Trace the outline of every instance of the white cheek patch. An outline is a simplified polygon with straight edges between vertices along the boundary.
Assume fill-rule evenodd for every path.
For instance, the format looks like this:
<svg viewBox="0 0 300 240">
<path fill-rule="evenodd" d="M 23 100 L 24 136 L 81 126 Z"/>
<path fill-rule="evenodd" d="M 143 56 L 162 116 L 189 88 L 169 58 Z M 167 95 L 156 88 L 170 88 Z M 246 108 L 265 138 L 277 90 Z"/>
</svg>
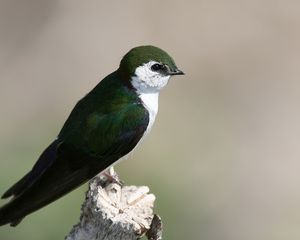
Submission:
<svg viewBox="0 0 300 240">
<path fill-rule="evenodd" d="M 132 83 L 135 88 L 140 92 L 146 93 L 153 92 L 157 92 L 167 85 L 170 76 L 165 76 L 157 72 L 151 70 L 151 66 L 158 62 L 152 61 L 149 62 L 139 67 L 138 66 L 135 72 L 135 76 L 132 77 Z"/>
</svg>

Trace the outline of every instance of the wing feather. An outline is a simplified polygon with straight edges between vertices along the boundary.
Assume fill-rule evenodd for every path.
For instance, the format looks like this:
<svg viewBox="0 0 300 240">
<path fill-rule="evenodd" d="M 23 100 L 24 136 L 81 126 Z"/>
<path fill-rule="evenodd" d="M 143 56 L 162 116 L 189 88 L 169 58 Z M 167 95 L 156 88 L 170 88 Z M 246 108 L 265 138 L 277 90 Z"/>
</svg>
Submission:
<svg viewBox="0 0 300 240">
<path fill-rule="evenodd" d="M 142 137 L 147 127 L 149 120 L 148 114 L 142 106 L 138 105 L 128 105 L 123 111 L 120 118 L 116 119 L 116 113 L 106 114 L 101 117 L 95 129 L 86 133 L 90 139 L 88 141 L 84 139 L 85 135 L 81 135 L 82 141 L 78 148 L 70 139 L 63 134 L 56 140 L 44 151 L 39 159 L 30 172 L 3 195 L 5 198 L 14 194 L 14 198 L 0 209 L 0 225 L 6 224 L 10 222 L 15 226 L 27 215 L 52 202 L 73 190 L 93 177 L 98 173 L 104 170 L 116 161 L 131 151 L 137 144 Z M 79 133 L 75 129 L 74 133 Z"/>
</svg>

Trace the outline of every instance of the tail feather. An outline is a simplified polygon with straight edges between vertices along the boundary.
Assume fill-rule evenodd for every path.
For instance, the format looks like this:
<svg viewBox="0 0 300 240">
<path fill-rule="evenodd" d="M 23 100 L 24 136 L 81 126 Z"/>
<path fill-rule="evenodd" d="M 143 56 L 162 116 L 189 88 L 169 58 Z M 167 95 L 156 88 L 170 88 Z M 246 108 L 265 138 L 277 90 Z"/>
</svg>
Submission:
<svg viewBox="0 0 300 240">
<path fill-rule="evenodd" d="M 43 152 L 34 166 L 31 171 L 30 171 L 21 179 L 10 188 L 3 194 L 1 198 L 7 198 L 13 196 L 17 197 L 19 195 L 31 186 L 55 160 L 56 158 L 56 151 L 59 144 L 58 140 L 57 139 L 51 143 Z"/>
<path fill-rule="evenodd" d="M 16 209 L 13 203 L 14 202 L 10 202 L 0 208 L 0 226 L 8 224 L 10 224 L 10 226 L 14 226 L 14 227 L 18 225 L 22 220 L 22 218 L 17 217 L 17 207 Z"/>
<path fill-rule="evenodd" d="M 13 196 L 16 196 L 20 194 L 23 190 L 24 189 L 24 185 L 26 185 L 30 172 L 27 174 L 21 179 L 6 191 L 1 197 L 3 199 Z"/>
<path fill-rule="evenodd" d="M 6 204 L 0 208 L 0 226 L 11 223 L 11 226 L 15 226 L 25 217 L 29 214 L 45 206 L 63 196 L 76 188 L 94 176 L 100 171 L 108 167 L 112 160 L 102 159 L 91 157 L 71 146 L 65 145 L 61 145 L 63 150 L 59 155 L 56 154 L 58 143 L 57 139 L 44 151 L 38 161 L 34 166 L 32 170 L 6 192 L 3 197 L 15 196 Z"/>
<path fill-rule="evenodd" d="M 21 179 L 6 191 L 2 196 L 2 198 L 14 197 L 9 202 L 0 208 L 0 226 L 10 223 L 12 227 L 18 225 L 21 221 L 28 213 L 32 212 L 32 207 L 33 203 L 29 202 L 31 195 L 32 194 L 29 190 L 34 183 L 38 181 L 45 171 L 52 165 L 56 158 L 56 151 L 58 144 L 58 140 L 56 140 L 51 144 L 46 149 L 41 155 L 39 159 L 31 170 Z M 27 194 L 23 193 L 27 192 Z"/>
</svg>

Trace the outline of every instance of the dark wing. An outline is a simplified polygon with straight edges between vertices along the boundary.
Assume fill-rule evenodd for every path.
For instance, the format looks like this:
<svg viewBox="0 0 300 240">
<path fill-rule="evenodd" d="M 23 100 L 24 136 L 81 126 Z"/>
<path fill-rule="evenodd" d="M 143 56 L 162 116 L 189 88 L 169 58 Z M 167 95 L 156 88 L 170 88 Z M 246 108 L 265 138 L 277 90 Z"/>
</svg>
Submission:
<svg viewBox="0 0 300 240">
<path fill-rule="evenodd" d="M 60 134 L 60 138 L 54 141 L 43 153 L 31 171 L 5 193 L 3 197 L 15 196 L 14 198 L 0 209 L 0 226 L 9 223 L 13 226 L 17 225 L 25 216 L 54 201 L 76 188 L 90 179 L 98 173 L 104 170 L 117 160 L 131 151 L 139 141 L 143 135 L 147 127 L 149 120 L 148 112 L 140 105 L 129 105 L 120 111 L 108 114 L 93 113 L 92 126 L 86 127 L 88 131 L 82 132 L 75 129 L 70 132 Z M 79 140 L 81 141 L 78 148 L 75 142 Z"/>
</svg>

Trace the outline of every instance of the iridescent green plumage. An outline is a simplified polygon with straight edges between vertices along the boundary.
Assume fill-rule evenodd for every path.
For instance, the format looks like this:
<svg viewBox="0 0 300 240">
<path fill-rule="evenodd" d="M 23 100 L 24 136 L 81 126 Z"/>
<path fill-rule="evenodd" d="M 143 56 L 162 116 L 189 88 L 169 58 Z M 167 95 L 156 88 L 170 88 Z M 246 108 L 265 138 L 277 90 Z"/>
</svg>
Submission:
<svg viewBox="0 0 300 240">
<path fill-rule="evenodd" d="M 89 93 L 77 103 L 56 139 L 42 154 L 30 172 L 3 194 L 3 198 L 13 196 L 12 200 L 0 209 L 0 226 L 9 223 L 14 227 L 27 215 L 63 196 L 87 181 L 133 150 L 146 131 L 149 121 L 149 113 L 131 83 L 131 79 L 136 68 L 150 61 L 160 62 L 168 66 L 167 70 L 172 71 L 176 74 L 180 74 L 173 60 L 167 53 L 160 49 L 152 46 L 141 46 L 133 49 L 125 55 L 120 64 L 119 69 L 106 77 Z"/>
<path fill-rule="evenodd" d="M 163 63 L 169 66 L 171 70 L 175 71 L 177 68 L 175 63 L 171 56 L 170 56 L 163 50 L 154 46 L 149 45 L 147 46 L 142 46 L 134 48 L 125 55 L 122 60 L 120 64 L 120 68 L 122 72 L 124 72 L 127 77 L 132 76 L 134 73 L 136 68 L 140 66 L 144 63 L 151 61 L 155 61 L 159 63 Z"/>
<path fill-rule="evenodd" d="M 148 122 L 148 115 L 135 91 L 126 85 L 117 70 L 100 82 L 88 95 L 78 102 L 59 134 L 59 139 L 78 147 L 95 157 L 102 156 L 111 146 L 113 144 L 121 139 L 123 134 L 129 132 L 133 129 L 139 128 L 141 125 L 145 126 Z"/>
</svg>

